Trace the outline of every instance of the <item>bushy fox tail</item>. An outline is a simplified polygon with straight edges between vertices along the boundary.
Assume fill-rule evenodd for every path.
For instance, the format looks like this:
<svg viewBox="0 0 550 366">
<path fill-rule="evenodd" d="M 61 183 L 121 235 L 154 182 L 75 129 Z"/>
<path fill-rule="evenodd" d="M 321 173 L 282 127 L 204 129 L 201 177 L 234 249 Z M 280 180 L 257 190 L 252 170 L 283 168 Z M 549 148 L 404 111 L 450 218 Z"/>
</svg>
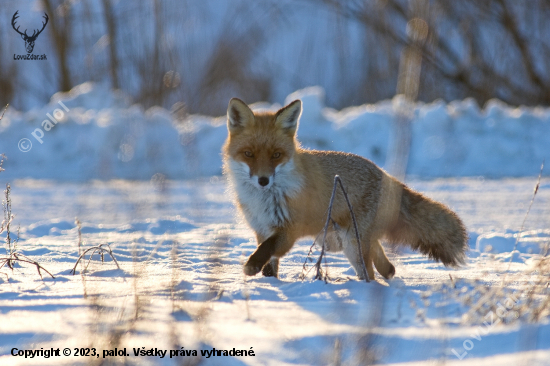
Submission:
<svg viewBox="0 0 550 366">
<path fill-rule="evenodd" d="M 468 238 L 466 230 L 461 220 L 454 212 L 444 205 L 406 187 L 402 185 L 401 204 L 397 220 L 387 233 L 387 239 L 392 243 L 409 245 L 412 249 L 417 250 L 435 260 L 440 261 L 446 266 L 456 266 L 464 264 Z"/>
</svg>

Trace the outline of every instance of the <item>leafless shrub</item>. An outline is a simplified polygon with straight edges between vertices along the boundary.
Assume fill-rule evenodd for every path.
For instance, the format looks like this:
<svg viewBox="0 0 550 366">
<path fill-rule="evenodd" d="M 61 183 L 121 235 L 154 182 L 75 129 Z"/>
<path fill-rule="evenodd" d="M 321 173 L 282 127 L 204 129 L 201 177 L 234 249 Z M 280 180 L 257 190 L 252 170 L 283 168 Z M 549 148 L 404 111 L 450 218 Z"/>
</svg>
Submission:
<svg viewBox="0 0 550 366">
<path fill-rule="evenodd" d="M 46 32 L 50 33 L 53 72 L 45 91 L 19 89 L 22 65 L 1 65 L 0 89 L 6 100 L 14 98 L 18 109 L 24 104 L 23 93 L 30 93 L 46 102 L 52 93 L 70 88 L 84 81 L 110 82 L 113 87 L 124 90 L 145 106 L 160 105 L 169 108 L 176 103 L 182 103 L 190 113 L 218 114 L 223 112 L 228 98 L 236 95 L 252 101 L 281 98 L 281 80 L 287 92 L 310 85 L 323 85 L 327 91 L 328 104 L 337 108 L 394 97 L 400 74 L 401 53 L 415 43 L 407 35 L 407 23 L 415 17 L 423 18 L 428 27 L 426 41 L 408 56 L 421 55 L 423 62 L 418 99 L 428 102 L 439 98 L 450 100 L 474 97 L 480 105 L 494 97 L 513 105 L 550 104 L 550 33 L 546 24 L 550 11 L 547 1 L 516 2 L 512 0 L 412 2 L 405 0 L 370 1 L 356 0 L 308 0 L 293 8 L 298 12 L 307 13 L 310 8 L 321 9 L 328 15 L 322 24 L 334 29 L 334 42 L 316 43 L 317 34 L 305 35 L 301 49 L 292 42 L 284 43 L 277 58 L 264 46 L 277 41 L 278 30 L 293 20 L 282 1 L 268 1 L 259 6 L 251 6 L 245 0 L 232 0 L 224 18 L 230 20 L 219 28 L 208 26 L 208 19 L 196 19 L 213 15 L 206 5 L 202 8 L 190 1 L 145 1 L 121 2 L 102 0 L 97 10 L 87 3 L 56 0 L 41 0 L 44 10 L 52 16 Z M 334 62 L 326 63 L 331 68 L 312 67 L 323 53 L 333 55 Z M 6 28 L 1 50 L 11 50 L 12 32 Z M 74 61 L 80 54 L 85 54 L 86 67 Z M 135 37 L 135 29 L 144 29 L 142 37 Z M 289 63 L 281 55 L 294 53 Z M 0 5 L 0 10 L 10 11 L 10 7 Z M 215 46 L 201 47 L 201 43 Z M 424 10 L 422 3 L 430 4 Z"/>
<path fill-rule="evenodd" d="M 14 269 L 14 264 L 18 262 L 27 263 L 31 264 L 35 266 L 40 277 L 43 279 L 42 274 L 42 270 L 53 278 L 55 278 L 50 272 L 37 262 L 22 254 L 17 251 L 17 244 L 19 240 L 19 229 L 18 227 L 16 239 L 12 237 L 11 226 L 14 216 L 11 209 L 12 205 L 10 196 L 11 188 L 8 182 L 4 192 L 5 198 L 2 203 L 4 216 L 2 223 L 0 225 L 0 233 L 6 232 L 5 244 L 7 255 L 0 258 L 0 269 L 6 266 L 13 271 Z M 2 158 L 0 165 L 3 160 Z"/>
<path fill-rule="evenodd" d="M 0 257 L 0 269 L 7 265 L 13 272 L 14 267 L 13 266 L 15 262 L 20 262 L 27 263 L 31 264 L 35 266 L 40 277 L 43 279 L 41 271 L 45 272 L 50 276 L 55 279 L 55 277 L 46 269 L 36 261 L 33 260 L 22 254 L 16 252 L 12 252 L 9 256 L 4 257 Z"/>
</svg>

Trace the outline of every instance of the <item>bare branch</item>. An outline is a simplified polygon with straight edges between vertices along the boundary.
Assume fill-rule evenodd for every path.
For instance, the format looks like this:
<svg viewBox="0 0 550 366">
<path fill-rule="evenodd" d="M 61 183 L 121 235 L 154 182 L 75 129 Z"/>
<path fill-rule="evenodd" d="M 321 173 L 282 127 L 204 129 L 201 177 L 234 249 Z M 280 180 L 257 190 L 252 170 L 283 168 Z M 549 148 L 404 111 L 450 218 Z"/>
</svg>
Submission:
<svg viewBox="0 0 550 366">
<path fill-rule="evenodd" d="M 363 256 L 361 243 L 355 215 L 346 191 L 339 175 L 335 175 L 333 189 L 329 205 L 326 222 L 324 227 L 321 253 L 315 265 L 316 271 L 315 279 L 323 279 L 321 267 L 322 260 L 325 253 L 326 243 L 326 238 L 328 231 L 329 224 L 332 220 L 331 213 L 338 184 L 339 184 L 348 206 L 350 213 L 353 222 L 358 249 L 359 257 L 360 257 L 364 276 L 366 282 L 370 282 Z M 367 252 L 370 251 L 370 243 L 367 243 Z M 326 276 L 323 280 L 327 281 Z"/>
<path fill-rule="evenodd" d="M 41 271 L 44 271 L 54 279 L 56 278 L 46 269 L 36 261 L 31 259 L 26 256 L 19 253 L 13 253 L 9 256 L 0 258 L 0 269 L 7 265 L 12 271 L 14 268 L 13 263 L 17 261 L 19 262 L 23 262 L 35 265 L 40 276 L 42 280 L 43 279 Z"/>
<path fill-rule="evenodd" d="M 504 0 L 498 0 L 503 9 L 502 18 L 502 23 L 504 27 L 512 37 L 520 53 L 527 72 L 531 80 L 542 90 L 546 89 L 545 83 L 535 70 L 534 63 L 528 48 L 528 43 L 527 41 L 520 32 L 516 21 L 512 13 L 508 10 L 508 6 Z"/>
<path fill-rule="evenodd" d="M 85 256 L 88 252 L 92 252 L 89 257 L 88 261 L 84 269 L 84 272 L 88 267 L 94 254 L 99 254 L 103 263 L 104 259 L 104 254 L 109 254 L 115 263 L 118 269 L 120 269 L 120 267 L 109 245 L 110 244 L 100 244 L 99 246 L 95 246 L 87 249 L 80 255 L 71 271 L 73 275 L 76 274 L 76 268 L 78 264 Z M 108 248 L 109 249 L 105 249 L 104 246 Z"/>
</svg>

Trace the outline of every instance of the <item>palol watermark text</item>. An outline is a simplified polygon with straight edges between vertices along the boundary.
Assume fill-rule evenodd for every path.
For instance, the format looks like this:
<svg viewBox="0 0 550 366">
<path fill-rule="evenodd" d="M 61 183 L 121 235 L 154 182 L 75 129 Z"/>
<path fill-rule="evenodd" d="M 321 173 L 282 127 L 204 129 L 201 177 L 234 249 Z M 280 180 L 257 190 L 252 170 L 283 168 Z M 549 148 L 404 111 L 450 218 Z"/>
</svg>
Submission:
<svg viewBox="0 0 550 366">
<path fill-rule="evenodd" d="M 63 109 L 56 108 L 51 115 L 49 112 L 45 115 L 49 118 L 44 120 L 41 124 L 42 128 L 36 128 L 31 134 L 34 138 L 37 141 L 41 144 L 43 144 L 43 139 L 45 136 L 45 131 L 49 131 L 58 124 L 57 123 L 63 119 L 65 115 L 65 112 L 69 112 L 69 110 L 62 101 L 57 102 Z M 23 152 L 29 152 L 32 148 L 32 142 L 29 138 L 24 138 L 19 141 L 18 146 L 19 150 Z"/>
</svg>

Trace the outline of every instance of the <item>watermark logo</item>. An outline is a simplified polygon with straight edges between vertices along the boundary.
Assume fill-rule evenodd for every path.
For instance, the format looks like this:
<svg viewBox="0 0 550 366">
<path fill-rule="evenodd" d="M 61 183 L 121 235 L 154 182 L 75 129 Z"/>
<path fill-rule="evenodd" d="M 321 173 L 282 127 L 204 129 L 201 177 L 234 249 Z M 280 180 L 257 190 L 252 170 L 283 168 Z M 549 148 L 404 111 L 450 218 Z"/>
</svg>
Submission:
<svg viewBox="0 0 550 366">
<path fill-rule="evenodd" d="M 49 118 L 42 121 L 42 128 L 36 128 L 31 134 L 34 138 L 37 141 L 41 144 L 43 144 L 43 139 L 45 135 L 44 131 L 50 131 L 60 121 L 64 118 L 66 112 L 70 112 L 63 102 L 59 101 L 58 103 L 65 111 L 57 108 L 53 112 L 53 116 L 49 112 L 45 115 Z M 32 141 L 28 138 L 22 138 L 18 143 L 18 147 L 21 152 L 29 152 L 32 148 Z"/>
<path fill-rule="evenodd" d="M 42 29 L 39 30 L 37 29 L 34 30 L 32 35 L 29 36 L 27 33 L 27 29 L 23 32 L 19 31 L 20 26 L 16 26 L 16 21 L 19 16 L 17 10 L 13 15 L 11 24 L 13 28 L 22 38 L 25 42 L 25 47 L 28 55 L 18 55 L 14 54 L 14 60 L 46 60 L 46 55 L 36 55 L 32 54 L 35 44 L 36 39 L 42 32 L 45 28 L 49 20 L 48 15 L 44 13 L 45 22 L 42 23 Z"/>
<path fill-rule="evenodd" d="M 32 142 L 27 138 L 23 138 L 19 141 L 18 146 L 19 150 L 23 152 L 27 152 L 31 150 L 32 148 Z"/>
<path fill-rule="evenodd" d="M 527 288 L 523 293 L 515 292 L 508 294 L 505 300 L 497 302 L 495 311 L 490 311 L 485 315 L 483 323 L 484 327 L 480 326 L 469 336 L 470 338 L 463 341 L 462 348 L 457 351 L 455 348 L 451 349 L 452 353 L 460 360 L 464 359 L 475 346 L 474 339 L 478 341 L 482 341 L 482 335 L 487 335 L 492 328 L 507 318 L 518 319 L 520 316 L 520 307 L 525 306 L 525 300 L 521 302 L 521 299 L 531 295 L 538 284 L 532 278 L 528 283 L 532 286 Z M 538 270 L 530 274 L 533 276 L 540 276 Z M 492 297 L 487 299 L 487 301 L 491 301 Z"/>
<path fill-rule="evenodd" d="M 469 351 L 470 351 L 474 348 L 474 344 L 473 340 L 482 341 L 482 335 L 488 335 L 489 331 L 496 325 L 500 323 L 505 318 L 510 315 L 512 310 L 518 301 L 519 299 L 513 296 L 515 294 L 509 294 L 504 302 L 504 306 L 499 300 L 495 312 L 489 311 L 483 318 L 484 322 L 483 323 L 484 327 L 480 325 L 469 337 L 472 339 L 463 340 L 463 349 L 456 350 L 451 348 L 452 353 L 460 360 L 466 357 Z"/>
</svg>

